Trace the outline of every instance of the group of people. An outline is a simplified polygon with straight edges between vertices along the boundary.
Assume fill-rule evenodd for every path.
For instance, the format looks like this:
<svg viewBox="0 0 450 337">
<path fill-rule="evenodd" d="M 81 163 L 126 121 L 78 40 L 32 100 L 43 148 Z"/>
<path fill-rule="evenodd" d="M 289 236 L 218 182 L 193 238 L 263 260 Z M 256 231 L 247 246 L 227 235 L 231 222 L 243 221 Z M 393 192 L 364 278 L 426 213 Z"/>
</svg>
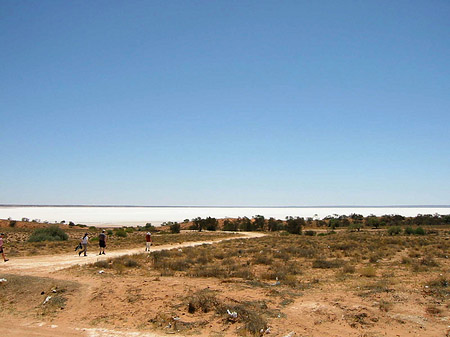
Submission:
<svg viewBox="0 0 450 337">
<path fill-rule="evenodd" d="M 80 250 L 77 255 L 85 254 L 82 256 L 87 256 L 87 252 L 88 242 L 89 238 L 88 233 L 85 233 L 81 239 L 79 244 L 75 250 L 81 249 Z M 106 255 L 105 251 L 107 239 L 107 235 L 105 230 L 102 230 L 98 237 L 99 239 L 99 255 Z M 6 257 L 3 246 L 4 242 L 3 240 L 4 236 L 4 233 L 0 233 L 0 252 L 3 258 L 4 262 L 10 261 Z M 151 233 L 147 232 L 145 236 L 146 247 L 144 251 L 149 251 L 152 244 L 152 240 Z"/>
<path fill-rule="evenodd" d="M 107 239 L 107 235 L 105 230 L 102 230 L 98 237 L 99 245 L 99 255 L 106 255 L 105 251 Z M 78 254 L 80 257 L 82 253 L 86 256 L 87 256 L 87 250 L 88 242 L 89 238 L 88 233 L 85 233 L 81 239 L 79 245 L 81 249 Z M 150 251 L 150 248 L 152 244 L 152 237 L 150 232 L 146 232 L 145 238 L 146 246 L 145 251 Z"/>
</svg>

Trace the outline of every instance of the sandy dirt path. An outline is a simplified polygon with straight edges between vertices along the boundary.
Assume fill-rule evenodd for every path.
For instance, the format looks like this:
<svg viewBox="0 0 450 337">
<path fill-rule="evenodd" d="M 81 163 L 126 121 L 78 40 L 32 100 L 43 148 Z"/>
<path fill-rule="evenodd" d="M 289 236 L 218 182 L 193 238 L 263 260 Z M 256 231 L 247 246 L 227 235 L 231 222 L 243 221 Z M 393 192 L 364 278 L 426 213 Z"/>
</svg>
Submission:
<svg viewBox="0 0 450 337">
<path fill-rule="evenodd" d="M 145 253 L 144 247 L 131 249 L 111 251 L 107 251 L 106 255 L 99 256 L 96 252 L 98 246 L 91 244 L 88 248 L 88 257 L 80 256 L 76 253 L 61 255 L 47 255 L 28 257 L 20 257 L 12 259 L 6 263 L 0 265 L 0 272 L 22 275 L 44 276 L 48 276 L 49 273 L 73 266 L 93 263 L 101 260 L 105 260 L 111 258 L 115 258 L 126 255 L 140 254 Z M 239 238 L 254 238 L 264 236 L 264 233 L 246 232 L 240 232 L 243 236 L 207 241 L 196 241 L 176 244 L 172 244 L 156 246 L 152 246 L 151 251 L 157 251 L 196 246 L 206 244 L 211 244 Z"/>
<path fill-rule="evenodd" d="M 59 336 L 76 337 L 85 336 L 92 337 L 150 337 L 177 336 L 173 334 L 166 335 L 149 332 L 108 330 L 109 329 L 77 327 L 71 326 L 65 322 L 61 322 L 56 319 L 54 322 L 44 322 L 37 319 L 15 317 L 9 316 L 0 317 L 0 325 L 2 328 L 1 337 L 10 337 L 36 336 L 61 337 Z M 95 245 L 91 245 L 91 253 L 88 249 L 88 257 L 79 256 L 75 253 L 60 255 L 50 255 L 15 258 L 6 263 L 0 265 L 0 273 L 51 277 L 50 273 L 77 265 L 81 265 L 93 263 L 97 261 L 128 255 L 145 253 L 144 247 L 131 249 L 111 251 L 107 251 L 107 255 L 100 256 L 93 252 L 98 247 Z M 158 251 L 170 249 L 179 249 L 207 244 L 212 244 L 220 242 L 242 238 L 256 238 L 266 235 L 262 233 L 246 232 L 239 232 L 240 236 L 208 241 L 198 241 L 175 244 L 163 245 L 152 247 L 151 251 Z M 82 282 L 85 291 L 89 292 L 90 284 Z"/>
</svg>

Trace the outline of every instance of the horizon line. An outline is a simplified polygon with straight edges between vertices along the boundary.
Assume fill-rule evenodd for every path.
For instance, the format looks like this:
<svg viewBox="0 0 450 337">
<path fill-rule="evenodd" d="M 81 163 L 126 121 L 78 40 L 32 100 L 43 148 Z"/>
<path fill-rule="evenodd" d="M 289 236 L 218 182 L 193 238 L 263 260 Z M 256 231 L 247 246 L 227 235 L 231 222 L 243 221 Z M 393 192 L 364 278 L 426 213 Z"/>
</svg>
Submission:
<svg viewBox="0 0 450 337">
<path fill-rule="evenodd" d="M 450 205 L 311 205 L 307 205 L 271 206 L 239 205 L 106 205 L 84 204 L 0 204 L 0 207 L 75 207 L 101 207 L 110 208 L 114 207 L 133 208 L 450 208 Z"/>
</svg>

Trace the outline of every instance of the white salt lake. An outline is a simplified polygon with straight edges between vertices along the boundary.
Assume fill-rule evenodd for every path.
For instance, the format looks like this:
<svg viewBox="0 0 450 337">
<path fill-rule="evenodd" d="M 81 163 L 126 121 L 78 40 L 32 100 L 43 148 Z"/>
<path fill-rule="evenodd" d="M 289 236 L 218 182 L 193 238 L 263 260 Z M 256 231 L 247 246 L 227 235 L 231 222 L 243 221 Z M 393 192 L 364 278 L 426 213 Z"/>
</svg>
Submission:
<svg viewBox="0 0 450 337">
<path fill-rule="evenodd" d="M 164 222 L 173 221 L 181 222 L 185 219 L 192 219 L 198 217 L 204 218 L 209 216 L 217 218 L 238 217 L 261 215 L 267 218 L 285 219 L 286 216 L 312 217 L 321 219 L 329 215 L 349 215 L 353 213 L 361 214 L 365 216 L 372 214 L 379 216 L 387 214 L 396 214 L 406 216 L 416 216 L 420 214 L 450 214 L 450 206 L 387 207 L 258 207 L 102 207 L 94 206 L 90 207 L 82 206 L 59 207 L 51 206 L 0 206 L 0 219 L 8 219 L 19 220 L 23 218 L 38 219 L 52 223 L 63 221 L 67 223 L 71 221 L 77 224 L 82 224 L 109 227 L 144 225 L 149 222 L 156 226 Z"/>
</svg>

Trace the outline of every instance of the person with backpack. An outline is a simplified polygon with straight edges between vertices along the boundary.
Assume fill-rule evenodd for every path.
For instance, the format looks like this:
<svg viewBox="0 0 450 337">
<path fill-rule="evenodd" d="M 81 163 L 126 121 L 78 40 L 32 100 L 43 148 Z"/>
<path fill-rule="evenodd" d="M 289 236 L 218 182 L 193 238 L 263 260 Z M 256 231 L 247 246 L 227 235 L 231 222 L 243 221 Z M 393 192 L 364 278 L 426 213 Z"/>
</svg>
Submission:
<svg viewBox="0 0 450 337">
<path fill-rule="evenodd" d="M 146 234 L 146 247 L 145 251 L 150 251 L 150 247 L 152 243 L 152 239 L 151 234 L 152 233 L 148 232 Z"/>
<path fill-rule="evenodd" d="M 3 247 L 3 243 L 4 233 L 1 233 L 0 236 L 0 253 L 1 253 L 4 260 L 4 262 L 6 262 L 10 260 L 6 258 Z"/>
<path fill-rule="evenodd" d="M 103 231 L 99 234 L 99 248 L 100 250 L 99 255 L 106 255 L 105 252 L 107 236 L 105 233 L 105 230 L 101 230 Z"/>
<path fill-rule="evenodd" d="M 84 256 L 87 256 L 87 252 L 88 238 L 88 233 L 85 233 L 80 242 L 80 245 L 81 243 L 83 249 L 78 253 L 80 257 L 81 253 L 84 253 Z"/>
</svg>

